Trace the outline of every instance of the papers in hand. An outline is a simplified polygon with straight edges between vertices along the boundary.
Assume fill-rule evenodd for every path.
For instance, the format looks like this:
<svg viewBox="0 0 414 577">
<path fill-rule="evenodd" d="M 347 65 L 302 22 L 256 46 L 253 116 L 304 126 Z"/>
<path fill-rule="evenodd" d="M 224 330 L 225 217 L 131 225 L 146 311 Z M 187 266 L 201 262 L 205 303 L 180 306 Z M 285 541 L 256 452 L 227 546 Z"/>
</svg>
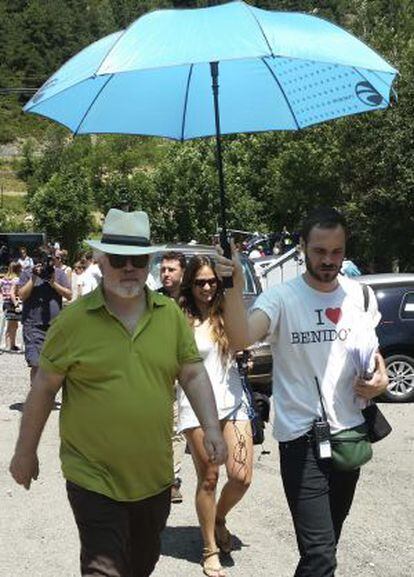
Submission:
<svg viewBox="0 0 414 577">
<path fill-rule="evenodd" d="M 357 376 L 363 378 L 368 378 L 375 371 L 375 354 L 379 347 L 378 339 L 372 321 L 369 316 L 365 314 L 360 316 L 358 320 L 349 333 L 346 343 L 346 348 L 355 367 Z M 361 399 L 361 408 L 365 408 L 366 404 L 365 399 Z"/>
</svg>

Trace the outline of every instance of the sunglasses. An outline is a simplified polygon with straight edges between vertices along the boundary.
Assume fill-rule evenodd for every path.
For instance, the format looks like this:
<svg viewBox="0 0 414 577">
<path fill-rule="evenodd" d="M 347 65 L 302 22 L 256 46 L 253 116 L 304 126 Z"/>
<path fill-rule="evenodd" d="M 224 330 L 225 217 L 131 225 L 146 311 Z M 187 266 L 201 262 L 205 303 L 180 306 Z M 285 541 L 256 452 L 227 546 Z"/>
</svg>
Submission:
<svg viewBox="0 0 414 577">
<path fill-rule="evenodd" d="M 217 284 L 217 279 L 214 277 L 206 279 L 195 279 L 193 283 L 194 286 L 200 288 L 204 288 L 207 284 L 211 287 L 215 287 Z"/>
<path fill-rule="evenodd" d="M 112 268 L 116 269 L 120 269 L 126 266 L 127 262 L 130 261 L 133 267 L 142 269 L 148 265 L 149 259 L 149 255 L 123 255 L 107 254 L 108 259 L 110 264 Z"/>
</svg>

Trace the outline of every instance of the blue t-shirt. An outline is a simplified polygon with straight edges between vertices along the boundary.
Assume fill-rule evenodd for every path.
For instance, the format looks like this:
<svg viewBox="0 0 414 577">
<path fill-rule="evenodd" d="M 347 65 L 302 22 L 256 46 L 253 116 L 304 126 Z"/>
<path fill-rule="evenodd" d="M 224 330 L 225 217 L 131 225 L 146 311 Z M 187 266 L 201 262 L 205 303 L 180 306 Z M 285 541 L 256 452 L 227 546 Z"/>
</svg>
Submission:
<svg viewBox="0 0 414 577">
<path fill-rule="evenodd" d="M 38 277 L 34 277 L 34 281 L 35 285 L 28 299 L 23 302 L 22 322 L 28 324 L 35 326 L 42 326 L 49 325 L 52 319 L 56 317 L 62 308 L 62 297 L 47 281 Z M 70 288 L 69 282 L 67 276 L 62 270 L 55 268 L 54 274 L 56 283 L 66 288 Z M 32 276 L 32 272 L 26 270 L 21 273 L 19 280 L 19 286 L 22 287 L 29 281 Z"/>
</svg>

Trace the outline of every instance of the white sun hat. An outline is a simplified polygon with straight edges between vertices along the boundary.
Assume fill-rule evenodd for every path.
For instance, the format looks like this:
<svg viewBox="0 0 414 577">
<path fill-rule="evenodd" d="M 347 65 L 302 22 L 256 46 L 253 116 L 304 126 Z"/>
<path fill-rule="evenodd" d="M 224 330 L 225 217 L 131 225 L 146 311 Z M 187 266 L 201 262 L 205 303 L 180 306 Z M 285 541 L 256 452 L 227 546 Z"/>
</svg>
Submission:
<svg viewBox="0 0 414 577">
<path fill-rule="evenodd" d="M 105 253 L 121 255 L 133 255 L 150 254 L 166 250 L 166 245 L 151 245 L 150 238 L 150 227 L 147 213 L 142 211 L 126 212 L 113 208 L 108 211 L 104 221 L 101 240 L 88 240 L 86 241 L 89 246 Z"/>
</svg>

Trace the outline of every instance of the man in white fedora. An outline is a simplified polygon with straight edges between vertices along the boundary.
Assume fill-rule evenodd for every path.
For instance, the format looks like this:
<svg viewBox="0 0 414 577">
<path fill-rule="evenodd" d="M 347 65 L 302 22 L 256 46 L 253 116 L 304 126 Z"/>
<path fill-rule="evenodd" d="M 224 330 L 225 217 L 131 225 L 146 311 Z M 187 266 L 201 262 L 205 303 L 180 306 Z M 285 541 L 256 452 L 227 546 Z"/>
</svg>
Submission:
<svg viewBox="0 0 414 577">
<path fill-rule="evenodd" d="M 55 395 L 64 383 L 60 421 L 62 471 L 66 480 L 68 495 L 79 531 L 81 544 L 81 572 L 82 576 L 145 577 L 151 574 L 160 555 L 160 534 L 165 525 L 170 510 L 170 488 L 173 482 L 171 438 L 174 383 L 176 377 L 188 396 L 205 431 L 206 449 L 212 461 L 223 464 L 226 454 L 210 383 L 185 317 L 172 300 L 145 287 L 150 255 L 165 248 L 151 245 L 148 215 L 143 212 L 126 212 L 111 208 L 105 219 L 101 241 L 87 241 L 98 254 L 97 258 L 102 272 L 102 283 L 92 292 L 68 306 L 51 326 L 40 359 L 40 367 L 25 405 L 20 432 L 10 470 L 16 482 L 29 489 L 32 479 L 37 479 L 39 472 L 37 449 L 42 431 L 53 405 Z"/>
</svg>

